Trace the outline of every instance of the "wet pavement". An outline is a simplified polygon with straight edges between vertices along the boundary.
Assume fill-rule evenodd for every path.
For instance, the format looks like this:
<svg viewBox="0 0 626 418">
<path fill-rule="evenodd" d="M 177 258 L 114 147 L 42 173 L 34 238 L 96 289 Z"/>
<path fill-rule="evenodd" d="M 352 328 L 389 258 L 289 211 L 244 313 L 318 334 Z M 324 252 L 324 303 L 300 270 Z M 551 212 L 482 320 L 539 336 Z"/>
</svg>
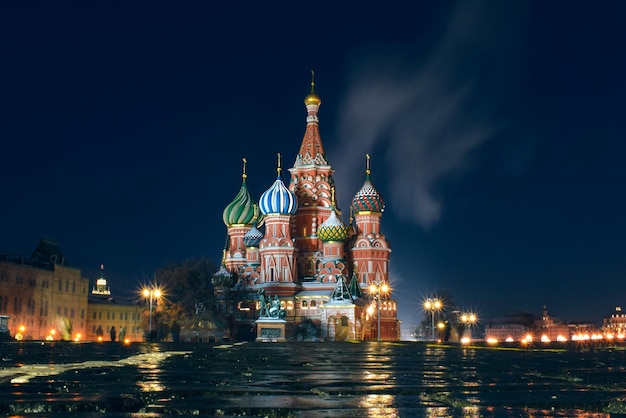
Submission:
<svg viewBox="0 0 626 418">
<path fill-rule="evenodd" d="M 125 345 L 116 343 L 12 342 L 0 344 L 0 414 L 19 416 L 63 416 L 69 413 L 82 416 L 99 416 L 103 413 L 120 416 L 170 416 L 177 415 L 299 417 L 484 417 L 531 417 L 564 416 L 611 417 L 626 413 L 626 351 L 619 347 L 502 347 L 443 345 L 419 342 L 303 343 L 190 344 L 148 343 Z"/>
</svg>

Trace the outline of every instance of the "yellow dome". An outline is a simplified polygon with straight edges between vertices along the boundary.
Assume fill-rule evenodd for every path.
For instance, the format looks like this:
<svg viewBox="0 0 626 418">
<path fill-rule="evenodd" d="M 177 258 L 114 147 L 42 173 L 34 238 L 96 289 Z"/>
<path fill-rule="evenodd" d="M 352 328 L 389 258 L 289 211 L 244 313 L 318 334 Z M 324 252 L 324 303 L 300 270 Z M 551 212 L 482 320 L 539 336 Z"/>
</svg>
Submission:
<svg viewBox="0 0 626 418">
<path fill-rule="evenodd" d="M 305 97 L 304 101 L 305 105 L 315 105 L 320 106 L 321 104 L 321 100 L 317 94 L 315 92 L 313 86 L 312 87 L 311 92 Z"/>
</svg>

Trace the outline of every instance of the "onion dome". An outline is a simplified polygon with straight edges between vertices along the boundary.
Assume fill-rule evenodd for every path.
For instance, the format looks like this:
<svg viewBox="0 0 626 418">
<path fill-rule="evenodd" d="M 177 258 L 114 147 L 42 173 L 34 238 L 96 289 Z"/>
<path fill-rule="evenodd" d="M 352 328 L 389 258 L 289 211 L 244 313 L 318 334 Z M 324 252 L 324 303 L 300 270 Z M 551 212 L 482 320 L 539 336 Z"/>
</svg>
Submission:
<svg viewBox="0 0 626 418">
<path fill-rule="evenodd" d="M 222 264 L 219 270 L 213 275 L 212 280 L 212 284 L 216 287 L 223 287 L 227 288 L 231 287 L 234 283 L 234 279 L 233 275 L 229 272 L 223 264 Z"/>
<path fill-rule="evenodd" d="M 280 176 L 280 154 L 278 154 L 278 169 L 277 167 L 278 177 L 271 187 L 262 194 L 259 203 L 259 209 L 263 215 L 272 214 L 295 214 L 297 207 L 297 202 L 296 195 L 285 186 Z"/>
<path fill-rule="evenodd" d="M 337 241 L 341 242 L 345 242 L 348 236 L 348 228 L 338 217 L 335 210 L 333 209 L 329 217 L 319 228 L 317 232 L 319 239 L 323 242 Z"/>
<path fill-rule="evenodd" d="M 245 235 L 243 240 L 246 247 L 258 247 L 260 243 L 263 238 L 263 234 L 257 227 L 256 221 L 253 226 Z"/>
<path fill-rule="evenodd" d="M 310 92 L 305 98 L 303 103 L 307 106 L 312 105 L 318 106 L 318 108 L 321 104 L 321 100 L 319 96 L 315 93 L 314 86 L 315 85 L 314 80 L 314 72 L 312 71 L 311 91 Z"/>
<path fill-rule="evenodd" d="M 242 184 L 239 191 L 231 203 L 227 205 L 223 212 L 223 221 L 226 226 L 238 225 L 246 225 L 251 223 L 255 217 L 254 202 L 248 190 L 246 182 L 246 160 L 244 157 L 243 161 L 244 165 L 243 167 Z"/>
<path fill-rule="evenodd" d="M 370 179 L 370 173 L 369 162 L 370 158 L 369 154 L 366 154 L 367 163 L 366 174 L 366 179 L 362 187 L 352 200 L 352 209 L 354 213 L 363 212 L 383 212 L 385 205 L 383 199 L 374 187 Z"/>
</svg>

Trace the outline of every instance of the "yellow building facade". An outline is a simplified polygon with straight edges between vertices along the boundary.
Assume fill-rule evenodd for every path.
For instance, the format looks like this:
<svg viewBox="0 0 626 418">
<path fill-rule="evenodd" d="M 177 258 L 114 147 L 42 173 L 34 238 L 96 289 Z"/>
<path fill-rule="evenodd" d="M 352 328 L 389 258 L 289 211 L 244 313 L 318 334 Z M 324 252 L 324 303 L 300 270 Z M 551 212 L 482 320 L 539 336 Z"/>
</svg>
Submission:
<svg viewBox="0 0 626 418">
<path fill-rule="evenodd" d="M 111 328 L 115 327 L 117 341 L 122 330 L 125 338 L 132 342 L 143 340 L 142 317 L 145 306 L 132 301 L 113 298 L 108 294 L 93 293 L 89 288 L 89 279 L 82 276 L 80 269 L 67 265 L 58 245 L 52 241 L 44 239 L 40 243 L 31 257 L 0 255 L 0 315 L 9 316 L 8 327 L 10 334 L 13 338 L 27 340 L 98 340 L 98 327 L 103 330 L 103 341 L 111 341 Z"/>
</svg>

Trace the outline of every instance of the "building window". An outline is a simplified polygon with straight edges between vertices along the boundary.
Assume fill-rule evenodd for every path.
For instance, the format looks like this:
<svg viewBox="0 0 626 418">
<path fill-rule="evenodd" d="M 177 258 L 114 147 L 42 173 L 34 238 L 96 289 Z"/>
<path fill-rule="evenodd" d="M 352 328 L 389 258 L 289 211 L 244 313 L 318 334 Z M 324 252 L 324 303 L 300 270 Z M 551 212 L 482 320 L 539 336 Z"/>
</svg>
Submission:
<svg viewBox="0 0 626 418">
<path fill-rule="evenodd" d="M 62 281 L 63 280 L 59 279 L 58 284 L 58 291 L 62 291 Z"/>
<path fill-rule="evenodd" d="M 72 282 L 72 293 L 75 293 L 76 287 L 76 283 L 74 282 Z"/>
<path fill-rule="evenodd" d="M 304 309 L 306 309 L 308 306 L 306 299 L 305 301 L 304 299 L 301 303 L 301 307 Z"/>
</svg>

